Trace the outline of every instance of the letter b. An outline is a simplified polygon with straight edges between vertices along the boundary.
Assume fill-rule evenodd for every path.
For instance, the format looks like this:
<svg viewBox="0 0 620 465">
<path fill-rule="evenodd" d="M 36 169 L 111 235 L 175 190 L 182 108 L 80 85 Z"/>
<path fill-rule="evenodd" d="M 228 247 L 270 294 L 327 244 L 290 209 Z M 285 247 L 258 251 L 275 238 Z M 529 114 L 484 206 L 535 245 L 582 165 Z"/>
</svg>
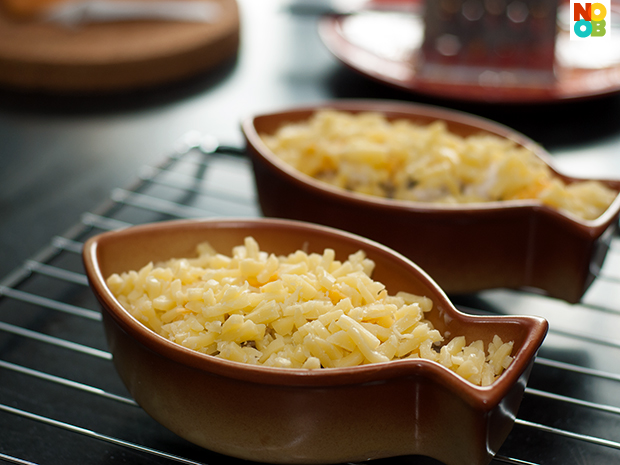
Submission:
<svg viewBox="0 0 620 465">
<path fill-rule="evenodd" d="M 606 26 L 606 22 L 605 20 L 602 20 L 598 21 L 592 21 L 591 24 L 591 35 L 594 37 L 601 37 L 605 35 L 606 31 L 605 26 Z"/>
</svg>

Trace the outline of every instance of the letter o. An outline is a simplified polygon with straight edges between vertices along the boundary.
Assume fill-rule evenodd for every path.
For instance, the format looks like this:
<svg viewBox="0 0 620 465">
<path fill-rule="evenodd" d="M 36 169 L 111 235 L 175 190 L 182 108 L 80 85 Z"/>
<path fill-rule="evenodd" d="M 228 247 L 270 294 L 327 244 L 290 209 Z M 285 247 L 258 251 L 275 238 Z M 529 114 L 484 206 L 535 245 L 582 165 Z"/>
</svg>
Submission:
<svg viewBox="0 0 620 465">
<path fill-rule="evenodd" d="M 583 38 L 589 37 L 590 36 L 592 31 L 592 27 L 591 22 L 583 20 L 581 20 L 575 23 L 574 27 L 574 31 L 577 36 Z M 581 26 L 585 26 L 585 30 L 581 30 Z"/>
<path fill-rule="evenodd" d="M 591 20 L 594 21 L 600 21 L 605 18 L 607 13 L 606 9 L 604 5 L 600 3 L 593 3 L 591 6 Z M 597 9 L 599 10 L 599 14 L 594 14 Z"/>
</svg>

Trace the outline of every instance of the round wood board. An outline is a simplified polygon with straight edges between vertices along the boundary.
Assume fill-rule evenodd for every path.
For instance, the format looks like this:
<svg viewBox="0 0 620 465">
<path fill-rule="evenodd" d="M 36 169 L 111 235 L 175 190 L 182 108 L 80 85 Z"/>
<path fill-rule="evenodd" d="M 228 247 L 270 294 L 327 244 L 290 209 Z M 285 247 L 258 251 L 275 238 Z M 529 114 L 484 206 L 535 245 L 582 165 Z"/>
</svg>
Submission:
<svg viewBox="0 0 620 465">
<path fill-rule="evenodd" d="M 69 91 L 104 91 L 123 90 L 160 84 L 177 80 L 203 72 L 236 54 L 239 46 L 239 12 L 236 0 L 211 0 L 220 4 L 221 10 L 218 21 L 213 23 L 200 23 L 161 21 L 133 21 L 90 24 L 69 28 L 58 25 L 34 21 L 19 22 L 9 18 L 0 10 L 0 84 L 33 90 Z"/>
</svg>

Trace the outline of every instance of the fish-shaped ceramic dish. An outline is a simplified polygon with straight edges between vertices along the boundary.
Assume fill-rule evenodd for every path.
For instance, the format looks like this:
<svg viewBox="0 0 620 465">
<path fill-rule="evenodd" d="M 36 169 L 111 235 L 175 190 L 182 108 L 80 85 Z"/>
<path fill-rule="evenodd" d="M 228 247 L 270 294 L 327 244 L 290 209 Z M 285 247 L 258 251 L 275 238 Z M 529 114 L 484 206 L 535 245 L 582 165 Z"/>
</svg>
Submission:
<svg viewBox="0 0 620 465">
<path fill-rule="evenodd" d="M 371 111 L 384 114 L 389 120 L 402 119 L 425 125 L 438 120 L 445 121 L 449 131 L 464 137 L 479 133 L 488 133 L 509 139 L 530 150 L 547 164 L 555 176 L 567 183 L 584 180 L 563 175 L 553 168 L 550 155 L 540 146 L 525 136 L 505 126 L 477 116 L 438 107 L 389 101 L 341 100 L 249 117 L 241 123 L 252 159 L 260 205 L 265 216 L 294 219 L 327 225 L 362 235 L 386 245 L 405 255 L 425 270 L 449 295 L 466 293 L 495 288 L 531 288 L 570 302 L 579 301 L 594 279 L 603 262 L 612 236 L 617 227 L 620 210 L 620 196 L 616 198 L 602 215 L 593 220 L 582 220 L 545 205 L 536 200 L 517 200 L 456 205 L 395 200 L 350 192 L 333 186 L 302 173 L 275 155 L 262 140 L 261 134 L 273 134 L 285 124 L 305 121 L 318 110 L 328 108 L 354 113 Z M 616 192 L 620 191 L 620 180 L 599 180 Z"/>
<path fill-rule="evenodd" d="M 210 450 L 238 458 L 271 463 L 339 463 L 413 454 L 427 455 L 450 465 L 481 465 L 489 463 L 512 428 L 537 351 L 547 332 L 547 322 L 541 318 L 525 316 L 470 316 L 457 311 L 440 288 L 417 265 L 391 249 L 364 238 L 327 227 L 294 221 L 269 219 L 187 220 L 142 225 L 93 237 L 85 243 L 83 256 L 88 279 L 103 309 L 103 319 L 114 364 L 133 398 L 156 420 L 183 438 Z M 122 307 L 105 282 L 110 274 L 139 269 L 149 262 L 193 256 L 197 244 L 207 240 L 218 251 L 226 253 L 250 234 L 267 253 L 286 254 L 299 250 L 322 253 L 325 248 L 333 248 L 338 259 L 362 249 L 376 265 L 372 278 L 385 284 L 387 289 L 402 290 L 431 298 L 435 308 L 426 316 L 447 339 L 459 335 L 489 343 L 496 333 L 505 341 L 514 341 L 512 363 L 490 386 L 478 387 L 436 362 L 420 359 L 405 359 L 343 368 L 303 369 L 267 367 L 225 360 L 186 348 L 159 335 L 141 324 Z"/>
</svg>

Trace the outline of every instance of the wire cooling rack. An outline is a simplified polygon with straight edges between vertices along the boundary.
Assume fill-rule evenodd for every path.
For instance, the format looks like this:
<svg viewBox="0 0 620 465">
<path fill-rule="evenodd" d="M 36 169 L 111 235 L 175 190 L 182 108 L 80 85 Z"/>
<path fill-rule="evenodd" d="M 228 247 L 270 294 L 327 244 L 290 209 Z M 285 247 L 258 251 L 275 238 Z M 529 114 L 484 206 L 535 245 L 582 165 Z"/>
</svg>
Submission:
<svg viewBox="0 0 620 465">
<path fill-rule="evenodd" d="M 133 463 L 166 464 L 213 464 L 242 462 L 194 446 L 160 426 L 134 403 L 116 374 L 106 345 L 98 305 L 89 288 L 81 262 L 82 243 L 96 233 L 142 223 L 182 218 L 236 216 L 261 217 L 255 194 L 251 166 L 242 149 L 218 145 L 212 137 L 191 133 L 159 165 L 143 167 L 130 187 L 116 189 L 98 209 L 83 214 L 79 223 L 62 235 L 51 238 L 48 246 L 0 281 L 0 463 L 31 464 L 110 464 Z M 538 356 L 513 430 L 492 464 L 620 464 L 620 238 L 614 236 L 606 262 L 580 304 L 572 305 L 539 295 L 507 290 L 488 291 L 454 300 L 462 311 L 474 313 L 541 315 L 550 321 L 550 330 Z M 378 461 L 426 465 L 439 463 L 425 457 L 402 457 Z"/>
</svg>

